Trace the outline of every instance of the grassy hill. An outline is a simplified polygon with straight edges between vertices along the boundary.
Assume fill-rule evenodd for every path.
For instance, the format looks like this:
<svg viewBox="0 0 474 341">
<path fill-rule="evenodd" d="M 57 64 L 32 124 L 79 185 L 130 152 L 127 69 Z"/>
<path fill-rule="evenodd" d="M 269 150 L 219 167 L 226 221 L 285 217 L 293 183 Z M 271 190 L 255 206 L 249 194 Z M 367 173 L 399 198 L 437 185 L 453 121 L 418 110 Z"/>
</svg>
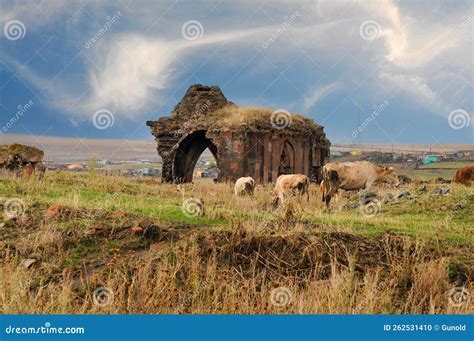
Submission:
<svg viewBox="0 0 474 341">
<path fill-rule="evenodd" d="M 474 206 L 473 188 L 448 184 L 405 185 L 400 189 L 382 188 L 377 189 L 380 206 L 360 206 L 356 194 L 343 195 L 336 199 L 329 211 L 322 206 L 318 187 L 312 185 L 310 201 L 292 199 L 288 205 L 275 210 L 271 208 L 271 186 L 258 186 L 255 197 L 235 198 L 232 193 L 232 185 L 200 181 L 180 186 L 160 183 L 158 179 L 107 177 L 95 173 L 75 174 L 63 172 L 48 172 L 43 179 L 0 178 L 4 222 L 0 230 L 0 313 L 473 313 L 471 304 L 452 304 L 453 291 L 461 287 L 472 292 L 474 248 L 472 217 Z M 441 187 L 450 187 L 448 195 L 435 195 L 432 191 Z M 410 195 L 391 199 L 402 191 L 409 191 Z M 196 202 L 188 199 L 201 199 L 204 203 L 202 210 Z M 17 217 L 11 217 L 12 207 L 16 207 Z"/>
</svg>

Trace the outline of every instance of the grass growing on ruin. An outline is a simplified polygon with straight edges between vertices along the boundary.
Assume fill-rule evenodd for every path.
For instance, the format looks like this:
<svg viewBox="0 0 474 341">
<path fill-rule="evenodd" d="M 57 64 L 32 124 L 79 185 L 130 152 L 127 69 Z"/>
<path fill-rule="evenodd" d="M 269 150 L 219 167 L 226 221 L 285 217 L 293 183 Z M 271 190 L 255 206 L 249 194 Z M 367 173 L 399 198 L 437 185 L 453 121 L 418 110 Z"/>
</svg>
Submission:
<svg viewBox="0 0 474 341">
<path fill-rule="evenodd" d="M 243 124 L 248 125 L 266 126 L 271 129 L 272 123 L 287 126 L 290 128 L 292 123 L 303 123 L 314 128 L 319 128 L 321 127 L 299 114 L 287 112 L 281 109 L 274 109 L 249 106 L 244 106 L 228 105 L 219 109 L 207 116 L 205 118 L 207 122 L 213 122 L 218 127 L 226 128 L 237 127 Z M 281 123 L 277 120 L 284 120 Z M 272 118 L 274 112 L 276 116 Z"/>
<path fill-rule="evenodd" d="M 342 205 L 358 201 L 355 194 L 339 195 L 328 210 L 322 205 L 318 188 L 312 184 L 310 202 L 292 199 L 287 206 L 274 210 L 270 207 L 272 186 L 258 186 L 254 198 L 234 198 L 231 185 L 200 181 L 180 186 L 160 183 L 159 179 L 108 177 L 93 173 L 76 174 L 50 171 L 43 179 L 0 178 L 0 203 L 4 205 L 12 198 L 25 203 L 25 215 L 6 221 L 0 229 L 0 313 L 465 313 L 472 312 L 472 303 L 455 306 L 449 302 L 450 291 L 460 286 L 472 292 L 474 248 L 472 214 L 474 208 L 473 189 L 453 184 L 406 185 L 399 189 L 381 188 L 377 190 L 382 210 L 373 217 L 364 216 L 358 208 L 341 210 Z M 184 199 L 197 198 L 204 202 L 204 216 L 186 217 L 181 208 Z M 131 228 L 146 220 L 154 222 L 159 232 L 151 239 L 131 233 Z M 94 304 L 93 293 L 98 287 L 107 287 L 113 294 L 113 301 L 103 306 Z M 273 303 L 275 290 L 280 290 L 290 301 L 282 305 Z M 385 201 L 381 198 L 408 190 L 411 196 Z M 442 196 L 433 195 L 432 190 L 448 186 L 451 192 Z M 49 214 L 47 209 L 59 204 L 60 213 Z M 24 263 L 29 258 L 37 261 L 26 269 Z"/>
</svg>

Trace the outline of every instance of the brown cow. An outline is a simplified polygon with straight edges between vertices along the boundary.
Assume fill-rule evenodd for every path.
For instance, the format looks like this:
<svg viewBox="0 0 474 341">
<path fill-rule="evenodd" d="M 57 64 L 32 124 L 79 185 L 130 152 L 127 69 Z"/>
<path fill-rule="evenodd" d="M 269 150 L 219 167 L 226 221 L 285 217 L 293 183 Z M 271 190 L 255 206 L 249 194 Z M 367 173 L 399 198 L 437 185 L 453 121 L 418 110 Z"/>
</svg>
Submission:
<svg viewBox="0 0 474 341">
<path fill-rule="evenodd" d="M 238 179 L 237 180 L 234 187 L 234 194 L 237 196 L 251 195 L 250 196 L 254 195 L 255 185 L 255 180 L 251 177 L 242 177 Z"/>
<path fill-rule="evenodd" d="M 339 188 L 350 191 L 371 188 L 374 184 L 381 183 L 389 183 L 399 187 L 399 180 L 392 167 L 385 167 L 376 165 L 366 161 L 354 161 L 356 162 L 332 163 L 326 164 L 323 168 L 323 180 L 321 184 L 322 199 L 328 207 L 332 197 L 337 191 Z"/>
<path fill-rule="evenodd" d="M 455 183 L 459 183 L 467 186 L 471 186 L 474 181 L 474 165 L 469 165 L 464 167 L 457 170 L 455 174 L 454 181 Z"/>
<path fill-rule="evenodd" d="M 284 203 L 286 197 L 290 195 L 295 195 L 297 194 L 302 196 L 306 194 L 307 199 L 309 202 L 309 186 L 310 182 L 309 178 L 305 175 L 301 174 L 285 174 L 278 177 L 276 182 L 273 194 L 274 198 L 273 203 L 273 207 Z"/>
</svg>

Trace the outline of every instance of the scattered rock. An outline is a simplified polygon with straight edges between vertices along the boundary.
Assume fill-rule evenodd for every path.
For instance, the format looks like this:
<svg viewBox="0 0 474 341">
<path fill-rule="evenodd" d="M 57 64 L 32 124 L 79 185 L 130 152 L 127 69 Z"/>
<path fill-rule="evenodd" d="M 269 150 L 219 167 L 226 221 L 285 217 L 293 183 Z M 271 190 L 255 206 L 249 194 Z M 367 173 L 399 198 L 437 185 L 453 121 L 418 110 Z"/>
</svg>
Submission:
<svg viewBox="0 0 474 341">
<path fill-rule="evenodd" d="M 372 202 L 378 202 L 378 199 L 375 197 L 370 197 L 366 198 L 361 198 L 360 200 L 360 204 L 365 206 L 366 205 Z"/>
<path fill-rule="evenodd" d="M 161 242 L 159 243 L 155 243 L 150 245 L 150 247 L 149 251 L 155 253 L 157 253 L 161 251 L 166 251 L 169 247 L 167 242 Z"/>
<path fill-rule="evenodd" d="M 401 185 L 402 184 L 408 184 L 412 182 L 412 179 L 409 177 L 405 175 L 398 175 L 398 179 Z"/>
<path fill-rule="evenodd" d="M 348 210 L 354 209 L 358 207 L 359 207 L 359 203 L 357 202 L 353 202 L 351 203 L 347 203 L 341 206 L 341 210 L 345 211 Z"/>
<path fill-rule="evenodd" d="M 433 195 L 437 195 L 442 196 L 448 194 L 450 192 L 450 188 L 446 187 L 441 187 L 443 188 L 437 188 L 433 189 L 432 193 Z"/>
<path fill-rule="evenodd" d="M 372 190 L 368 189 L 366 189 L 359 191 L 357 194 L 360 199 L 364 199 L 377 198 L 377 194 Z"/>
<path fill-rule="evenodd" d="M 143 236 L 146 239 L 151 240 L 155 239 L 158 235 L 159 232 L 157 226 L 153 223 L 144 229 Z"/>
<path fill-rule="evenodd" d="M 134 226 L 136 227 L 132 227 L 131 230 L 133 234 L 137 235 L 141 235 L 143 232 L 143 228 L 139 226 Z"/>
<path fill-rule="evenodd" d="M 451 180 L 447 180 L 441 177 L 437 177 L 434 181 L 436 183 L 444 184 L 448 184 L 451 183 Z"/>
<path fill-rule="evenodd" d="M 140 221 L 138 225 L 139 226 L 143 228 L 144 229 L 145 229 L 151 225 L 155 224 L 154 223 L 153 220 L 149 219 L 145 219 L 141 221 Z"/>
<path fill-rule="evenodd" d="M 27 269 L 31 268 L 33 264 L 34 264 L 38 261 L 36 259 L 32 258 L 25 260 L 23 263 L 24 268 Z"/>
<path fill-rule="evenodd" d="M 85 232 L 85 236 L 91 236 L 106 237 L 110 236 L 111 232 L 111 231 L 108 225 L 104 223 L 96 223 L 92 225 L 90 229 Z"/>
<path fill-rule="evenodd" d="M 394 197 L 397 199 L 405 198 L 409 198 L 411 197 L 411 193 L 408 191 L 403 191 L 399 193 Z"/>
<path fill-rule="evenodd" d="M 169 230 L 168 232 L 167 230 L 167 237 L 171 242 L 175 242 L 179 240 L 180 238 L 180 236 L 178 232 L 173 230 Z"/>
<path fill-rule="evenodd" d="M 418 192 L 422 193 L 426 193 L 427 191 L 427 187 L 426 185 L 422 185 L 422 186 L 418 188 Z"/>
<path fill-rule="evenodd" d="M 52 217 L 56 217 L 61 215 L 64 210 L 63 206 L 59 204 L 55 204 L 51 206 L 47 209 L 47 215 Z"/>
<path fill-rule="evenodd" d="M 448 209 L 448 207 L 444 205 L 439 209 L 442 211 L 447 211 Z"/>
</svg>

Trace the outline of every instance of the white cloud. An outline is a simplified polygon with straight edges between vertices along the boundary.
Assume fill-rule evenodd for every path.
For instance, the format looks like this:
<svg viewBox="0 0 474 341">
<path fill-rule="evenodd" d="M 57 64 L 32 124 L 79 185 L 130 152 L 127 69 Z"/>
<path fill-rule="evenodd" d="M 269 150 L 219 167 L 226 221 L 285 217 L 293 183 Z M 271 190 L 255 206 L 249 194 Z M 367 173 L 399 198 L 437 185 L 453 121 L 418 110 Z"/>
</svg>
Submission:
<svg viewBox="0 0 474 341">
<path fill-rule="evenodd" d="M 124 35 L 111 44 L 107 44 L 99 49 L 95 58 L 99 69 L 90 73 L 90 88 L 93 94 L 85 102 L 84 108 L 86 112 L 93 112 L 101 108 L 106 108 L 126 117 L 134 117 L 139 110 L 147 107 L 153 99 L 157 90 L 163 90 L 169 86 L 176 61 L 180 56 L 174 53 L 175 44 L 152 39 L 148 39 L 137 35 Z"/>
<path fill-rule="evenodd" d="M 131 118 L 146 114 L 152 104 L 160 100 L 165 92 L 173 86 L 182 72 L 189 72 L 198 65 L 192 62 L 195 55 L 211 54 L 213 48 L 225 43 L 232 47 L 220 52 L 222 68 L 227 64 L 246 63 L 241 57 L 244 53 L 255 55 L 254 49 L 261 49 L 262 42 L 282 26 L 283 17 L 300 10 L 301 15 L 278 39 L 272 46 L 264 51 L 265 58 L 252 61 L 259 69 L 258 78 L 275 66 L 285 68 L 288 62 L 302 55 L 299 47 L 319 64 L 328 84 L 311 89 L 303 100 L 304 109 L 309 109 L 335 91 L 345 89 L 360 76 L 375 71 L 381 79 L 410 94 L 412 99 L 423 103 L 436 103 L 431 107 L 439 113 L 454 105 L 451 89 L 445 89 L 446 82 L 452 83 L 457 98 L 469 98 L 469 87 L 457 75 L 470 65 L 472 72 L 472 21 L 462 24 L 468 14 L 464 5 L 447 13 L 433 11 L 427 16 L 426 6 L 395 3 L 389 0 L 375 1 L 356 1 L 350 4 L 336 1 L 321 1 L 306 4 L 306 9 L 302 10 L 297 3 L 272 5 L 272 11 L 255 11 L 255 2 L 242 2 L 238 6 L 221 3 L 218 10 L 223 14 L 220 18 L 202 20 L 204 33 L 201 39 L 187 41 L 181 37 L 181 25 L 187 20 L 200 18 L 195 6 L 188 12 L 179 10 L 179 16 L 166 4 L 149 1 L 146 6 L 136 3 L 132 6 L 133 12 L 125 12 L 120 24 L 109 31 L 88 51 L 84 71 L 87 76 L 87 89 L 76 89 L 60 86 L 60 79 L 55 86 L 33 69 L 16 65 L 21 75 L 39 89 L 46 89 L 51 99 L 48 103 L 79 119 L 90 115 L 98 109 L 105 108 L 113 111 L 115 115 Z M 3 19 L 22 17 L 28 22 L 39 15 L 29 2 L 7 8 Z M 376 20 L 381 26 L 379 40 L 365 41 L 358 36 L 359 25 L 366 20 Z M 37 20 L 39 25 L 63 12 L 71 12 L 63 1 L 41 2 L 49 15 L 43 20 Z M 118 2 L 93 2 L 93 6 L 103 15 L 105 6 L 120 6 Z M 331 68 L 340 66 L 342 71 L 337 82 L 332 82 Z M 373 96 L 370 90 L 377 86 L 368 80 L 361 91 L 366 91 L 366 96 Z M 75 38 L 83 33 L 75 26 L 66 32 L 57 32 L 58 36 L 72 32 Z M 245 13 L 253 18 L 250 22 L 238 19 Z M 158 16 L 154 13 L 165 13 L 161 21 L 152 26 Z M 81 23 L 77 14 L 71 24 Z M 106 12 L 113 13 L 116 9 L 108 7 Z M 266 20 L 271 15 L 275 20 Z M 305 74 L 304 68 L 297 71 Z"/>
<path fill-rule="evenodd" d="M 315 105 L 324 98 L 328 96 L 331 93 L 341 88 L 341 85 L 337 82 L 335 82 L 330 84 L 314 88 L 304 99 L 304 103 L 303 105 L 305 109 L 306 110 L 307 110 Z"/>
</svg>

